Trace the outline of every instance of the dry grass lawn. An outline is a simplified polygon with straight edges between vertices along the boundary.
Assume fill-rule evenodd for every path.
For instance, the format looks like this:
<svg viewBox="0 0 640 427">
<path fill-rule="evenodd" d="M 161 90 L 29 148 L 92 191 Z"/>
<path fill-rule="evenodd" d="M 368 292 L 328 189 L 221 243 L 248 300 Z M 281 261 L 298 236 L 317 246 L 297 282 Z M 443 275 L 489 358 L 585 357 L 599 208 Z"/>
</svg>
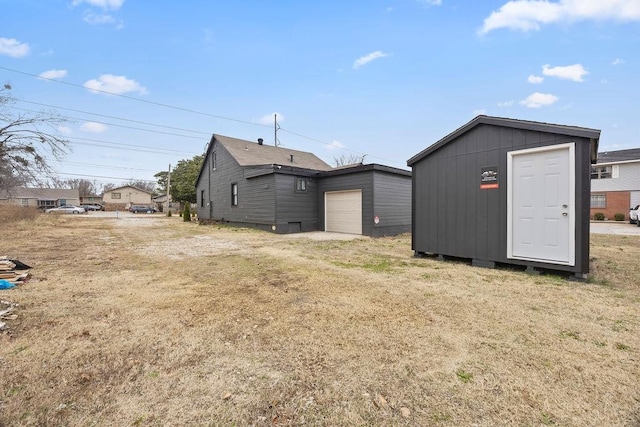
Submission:
<svg viewBox="0 0 640 427">
<path fill-rule="evenodd" d="M 0 225 L 0 253 L 34 266 L 30 283 L 0 293 L 0 299 L 19 304 L 16 317 L 0 335 L 0 426 L 325 425 L 493 426 L 497 425 L 636 426 L 640 424 L 640 237 L 592 235 L 592 276 L 587 283 L 569 281 L 553 275 L 533 276 L 520 271 L 481 269 L 457 262 L 412 258 L 409 236 L 347 241 L 319 241 L 248 230 L 184 223 L 180 219 L 152 216 L 115 219 L 89 216 L 42 216 L 33 221 Z"/>
</svg>

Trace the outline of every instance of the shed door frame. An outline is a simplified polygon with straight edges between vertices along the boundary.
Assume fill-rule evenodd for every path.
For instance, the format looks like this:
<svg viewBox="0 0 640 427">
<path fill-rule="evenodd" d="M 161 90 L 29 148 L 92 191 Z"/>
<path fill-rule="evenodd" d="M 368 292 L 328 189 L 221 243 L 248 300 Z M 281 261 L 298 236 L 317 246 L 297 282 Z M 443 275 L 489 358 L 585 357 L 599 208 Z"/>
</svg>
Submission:
<svg viewBox="0 0 640 427">
<path fill-rule="evenodd" d="M 354 233 L 355 230 L 351 231 L 337 231 L 340 232 L 352 234 L 363 234 L 362 219 L 362 189 L 350 189 L 352 190 L 334 191 L 328 191 L 324 193 L 325 227 L 325 231 L 335 231 L 333 230 L 329 230 L 330 216 L 328 207 L 327 198 L 331 195 L 337 195 L 339 194 L 346 195 L 349 193 L 357 193 L 359 196 L 359 206 L 358 215 L 356 219 L 357 223 L 357 227 L 359 231 Z"/>
<path fill-rule="evenodd" d="M 571 143 L 561 144 L 507 152 L 507 258 L 534 261 L 554 264 L 575 266 L 575 224 L 576 220 L 575 193 L 576 172 L 575 163 L 575 143 Z M 568 239 L 567 243 L 568 247 L 568 256 L 566 261 L 543 258 L 519 256 L 514 255 L 513 241 L 514 235 L 514 203 L 513 198 L 514 182 L 513 159 L 515 156 L 555 151 L 559 150 L 568 150 L 568 206 L 567 210 L 568 218 Z"/>
</svg>

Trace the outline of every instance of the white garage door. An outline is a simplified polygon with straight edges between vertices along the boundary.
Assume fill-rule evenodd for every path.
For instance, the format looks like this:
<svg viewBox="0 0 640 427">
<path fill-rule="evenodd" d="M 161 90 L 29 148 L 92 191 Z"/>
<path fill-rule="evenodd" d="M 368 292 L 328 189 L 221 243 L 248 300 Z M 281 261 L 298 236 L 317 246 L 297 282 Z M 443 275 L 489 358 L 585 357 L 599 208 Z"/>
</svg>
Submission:
<svg viewBox="0 0 640 427">
<path fill-rule="evenodd" d="M 356 234 L 362 234 L 362 190 L 356 190 L 352 191 L 325 192 L 325 230 L 329 232 L 336 232 Z"/>
</svg>

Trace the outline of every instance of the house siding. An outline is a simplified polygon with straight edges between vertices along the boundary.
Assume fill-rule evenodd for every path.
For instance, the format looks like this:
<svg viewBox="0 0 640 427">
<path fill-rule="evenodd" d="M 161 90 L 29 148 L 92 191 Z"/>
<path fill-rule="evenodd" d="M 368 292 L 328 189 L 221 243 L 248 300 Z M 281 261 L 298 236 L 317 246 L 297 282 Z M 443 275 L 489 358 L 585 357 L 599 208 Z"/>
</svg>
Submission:
<svg viewBox="0 0 640 427">
<path fill-rule="evenodd" d="M 618 167 L 618 176 L 615 178 L 595 179 L 591 180 L 591 189 L 593 193 L 600 193 L 610 191 L 629 191 L 640 190 L 640 162 L 632 162 L 634 163 L 612 164 L 612 166 Z"/>
<path fill-rule="evenodd" d="M 624 215 L 624 220 L 629 220 L 629 208 L 640 204 L 640 171 L 640 161 L 615 164 L 614 162 L 598 164 L 598 166 L 607 165 L 612 165 L 613 178 L 595 179 L 591 179 L 591 195 L 605 195 L 606 201 L 606 208 L 590 208 L 590 215 L 591 219 L 597 213 L 603 213 L 607 219 L 613 220 L 616 214 L 620 213 Z"/>
<path fill-rule="evenodd" d="M 588 272 L 589 216 L 589 190 L 590 170 L 584 167 L 590 160 L 590 139 L 524 129 L 518 129 L 487 124 L 479 124 L 421 159 L 413 164 L 413 195 L 412 248 L 418 253 L 426 253 L 521 265 L 529 265 L 558 270 Z M 575 142 L 576 156 L 576 266 L 569 266 L 507 259 L 507 152 L 512 151 L 561 144 Z M 480 190 L 480 174 L 482 168 L 497 166 L 499 188 Z"/>
<path fill-rule="evenodd" d="M 201 175 L 196 188 L 197 197 L 201 198 L 203 190 L 205 199 L 203 204 L 199 198 L 197 211 L 199 219 L 205 219 L 257 226 L 261 228 L 270 227 L 275 223 L 275 183 L 274 174 L 262 175 L 247 179 L 243 170 L 223 146 L 213 146 L 212 152 L 216 152 L 216 170 L 211 169 L 211 155 L 206 157 L 203 168 L 207 168 Z M 238 206 L 231 206 L 231 183 L 238 183 Z"/>
<path fill-rule="evenodd" d="M 276 194 L 276 232 L 281 233 L 285 233 L 295 231 L 305 232 L 318 230 L 318 190 L 317 179 L 299 175 L 275 174 Z M 302 179 L 306 180 L 306 191 L 301 191 L 296 190 L 296 179 Z"/>
<path fill-rule="evenodd" d="M 411 181 L 410 177 L 391 174 L 378 171 L 373 171 L 373 218 L 378 217 L 379 221 L 377 225 L 372 218 L 373 225 L 371 231 L 371 236 L 376 237 L 406 233 L 411 231 Z"/>
</svg>

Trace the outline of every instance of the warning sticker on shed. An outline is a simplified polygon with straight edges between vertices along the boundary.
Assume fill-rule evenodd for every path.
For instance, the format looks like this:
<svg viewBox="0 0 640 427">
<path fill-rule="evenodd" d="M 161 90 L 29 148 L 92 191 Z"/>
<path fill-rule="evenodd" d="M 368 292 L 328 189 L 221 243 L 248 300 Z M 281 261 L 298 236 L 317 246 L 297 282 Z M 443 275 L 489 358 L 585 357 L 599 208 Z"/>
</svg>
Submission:
<svg viewBox="0 0 640 427">
<path fill-rule="evenodd" d="M 491 166 L 489 167 L 482 167 L 481 170 L 480 189 L 495 189 L 499 188 L 498 175 L 498 171 L 497 166 Z"/>
</svg>

